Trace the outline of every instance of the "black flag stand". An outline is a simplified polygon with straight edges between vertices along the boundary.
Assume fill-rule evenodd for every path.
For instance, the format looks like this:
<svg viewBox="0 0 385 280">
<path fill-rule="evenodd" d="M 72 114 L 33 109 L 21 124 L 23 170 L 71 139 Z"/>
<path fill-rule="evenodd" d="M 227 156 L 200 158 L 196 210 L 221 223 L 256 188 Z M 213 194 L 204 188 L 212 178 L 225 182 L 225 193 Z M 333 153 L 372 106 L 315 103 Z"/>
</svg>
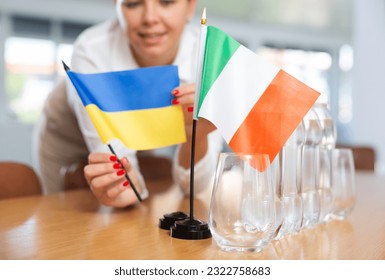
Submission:
<svg viewBox="0 0 385 280">
<path fill-rule="evenodd" d="M 170 229 L 170 235 L 175 238 L 184 239 L 196 240 L 210 238 L 211 234 L 209 227 L 207 223 L 200 220 L 194 219 L 194 176 L 195 154 L 195 148 L 196 130 L 197 120 L 193 119 L 192 134 L 191 154 L 190 173 L 190 216 L 182 212 L 174 212 L 169 214 L 165 214 L 160 220 L 159 224 L 160 228 L 166 229 Z"/>
<path fill-rule="evenodd" d="M 191 151 L 190 174 L 190 216 L 182 212 L 174 212 L 169 214 L 165 214 L 159 223 L 160 228 L 166 229 L 170 229 L 170 235 L 175 238 L 184 239 L 196 240 L 209 238 L 212 236 L 209 227 L 207 223 L 200 220 L 194 219 L 194 176 L 195 154 L 195 150 L 196 130 L 197 120 L 193 117 L 192 136 Z M 206 26 L 206 10 L 204 7 L 201 19 L 201 24 Z"/>
</svg>

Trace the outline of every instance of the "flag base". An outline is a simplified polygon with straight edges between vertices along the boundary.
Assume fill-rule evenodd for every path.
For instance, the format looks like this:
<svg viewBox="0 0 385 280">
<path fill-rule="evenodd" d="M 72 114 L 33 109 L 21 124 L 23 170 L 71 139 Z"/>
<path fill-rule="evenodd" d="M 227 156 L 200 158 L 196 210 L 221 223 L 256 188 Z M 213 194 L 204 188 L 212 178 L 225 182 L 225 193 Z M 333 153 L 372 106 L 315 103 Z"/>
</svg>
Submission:
<svg viewBox="0 0 385 280">
<path fill-rule="evenodd" d="M 187 218 L 186 219 L 177 221 L 174 224 L 170 229 L 170 235 L 175 238 L 183 239 L 196 240 L 211 238 L 212 236 L 209 227 L 207 223 L 199 220 Z"/>
<path fill-rule="evenodd" d="M 159 220 L 159 227 L 162 229 L 170 230 L 171 226 L 173 226 L 176 221 L 186 220 L 184 219 L 188 218 L 188 215 L 186 213 L 179 211 L 175 212 L 169 213 L 168 214 L 164 214 L 162 219 L 161 217 Z"/>
</svg>

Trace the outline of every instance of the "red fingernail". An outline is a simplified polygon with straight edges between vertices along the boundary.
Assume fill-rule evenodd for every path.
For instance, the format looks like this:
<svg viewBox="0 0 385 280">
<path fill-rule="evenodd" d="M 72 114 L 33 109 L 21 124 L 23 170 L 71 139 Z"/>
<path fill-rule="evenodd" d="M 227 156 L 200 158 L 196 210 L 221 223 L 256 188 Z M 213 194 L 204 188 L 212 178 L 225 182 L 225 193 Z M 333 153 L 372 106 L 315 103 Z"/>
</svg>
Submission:
<svg viewBox="0 0 385 280">
<path fill-rule="evenodd" d="M 123 166 L 119 163 L 115 163 L 113 166 L 114 169 L 121 169 L 122 167 Z"/>
<path fill-rule="evenodd" d="M 187 109 L 188 112 L 193 112 L 194 108 L 193 106 L 189 106 Z"/>
<path fill-rule="evenodd" d="M 109 160 L 113 162 L 117 161 L 117 157 L 113 155 L 112 156 L 111 155 L 109 159 L 111 159 Z"/>
<path fill-rule="evenodd" d="M 176 89 L 172 91 L 172 94 L 175 96 L 179 94 L 179 90 Z"/>
<path fill-rule="evenodd" d="M 117 176 L 121 176 L 125 174 L 125 171 L 124 170 L 121 170 L 117 171 L 116 175 L 117 173 Z"/>
<path fill-rule="evenodd" d="M 173 99 L 172 102 L 172 104 L 176 105 L 179 104 L 179 100 L 175 99 Z"/>
<path fill-rule="evenodd" d="M 129 182 L 127 181 L 126 180 L 123 184 L 123 187 L 125 187 L 129 186 Z"/>
</svg>

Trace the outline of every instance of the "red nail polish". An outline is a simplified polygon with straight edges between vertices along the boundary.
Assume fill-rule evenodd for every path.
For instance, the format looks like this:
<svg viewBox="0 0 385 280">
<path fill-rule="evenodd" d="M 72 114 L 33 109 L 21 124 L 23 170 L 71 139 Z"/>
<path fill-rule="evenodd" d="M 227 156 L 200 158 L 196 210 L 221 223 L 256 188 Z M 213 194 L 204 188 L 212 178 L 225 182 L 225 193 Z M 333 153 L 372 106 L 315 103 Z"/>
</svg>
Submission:
<svg viewBox="0 0 385 280">
<path fill-rule="evenodd" d="M 126 180 L 123 184 L 123 187 L 125 187 L 129 186 L 129 182 L 127 181 Z"/>
<path fill-rule="evenodd" d="M 188 112 L 193 112 L 194 108 L 193 106 L 189 106 L 187 109 Z"/>
<path fill-rule="evenodd" d="M 117 157 L 115 155 L 111 155 L 113 156 L 110 156 L 109 160 L 110 158 L 110 161 L 114 162 L 117 161 Z"/>
<path fill-rule="evenodd" d="M 117 173 L 117 176 L 121 176 L 125 174 L 125 171 L 124 170 L 121 170 L 117 171 L 116 175 Z"/>
<path fill-rule="evenodd" d="M 179 104 L 179 100 L 175 99 L 173 99 L 172 102 L 172 104 L 176 105 Z"/>
<path fill-rule="evenodd" d="M 172 91 L 172 93 L 175 97 L 176 96 L 179 94 L 179 90 L 176 89 Z"/>
<path fill-rule="evenodd" d="M 123 166 L 119 163 L 115 163 L 113 166 L 114 169 L 121 169 L 122 167 Z"/>
</svg>

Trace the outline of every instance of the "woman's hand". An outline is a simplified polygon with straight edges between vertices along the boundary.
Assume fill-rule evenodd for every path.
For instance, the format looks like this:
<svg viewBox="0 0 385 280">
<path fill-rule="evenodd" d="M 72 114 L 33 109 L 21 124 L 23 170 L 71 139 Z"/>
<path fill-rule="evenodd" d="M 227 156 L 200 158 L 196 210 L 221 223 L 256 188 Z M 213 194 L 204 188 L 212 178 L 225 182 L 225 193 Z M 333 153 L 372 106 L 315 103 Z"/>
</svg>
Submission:
<svg viewBox="0 0 385 280">
<path fill-rule="evenodd" d="M 187 85 L 182 85 L 176 88 L 172 91 L 174 97 L 173 104 L 180 104 L 183 110 L 185 125 L 186 132 L 187 142 L 182 145 L 179 159 L 180 163 L 183 167 L 188 168 L 190 164 L 191 145 L 192 135 L 193 109 L 194 103 L 195 88 L 195 84 L 185 84 Z M 196 161 L 200 160 L 206 153 L 208 144 L 207 137 L 209 133 L 216 129 L 214 125 L 210 122 L 202 118 L 201 118 L 197 124 L 196 137 L 196 147 L 195 145 L 196 153 Z"/>
<path fill-rule="evenodd" d="M 85 177 L 92 191 L 101 204 L 108 206 L 119 207 L 125 207 L 133 204 L 137 202 L 137 198 L 130 186 L 129 183 L 125 177 L 125 171 L 127 172 L 136 188 L 140 188 L 140 184 L 137 175 L 126 157 L 121 160 L 122 165 L 117 161 L 117 157 L 115 155 L 104 153 L 91 153 L 88 158 L 88 165 L 85 166 L 84 171 Z M 140 194 L 140 189 L 138 189 L 138 190 Z"/>
</svg>

